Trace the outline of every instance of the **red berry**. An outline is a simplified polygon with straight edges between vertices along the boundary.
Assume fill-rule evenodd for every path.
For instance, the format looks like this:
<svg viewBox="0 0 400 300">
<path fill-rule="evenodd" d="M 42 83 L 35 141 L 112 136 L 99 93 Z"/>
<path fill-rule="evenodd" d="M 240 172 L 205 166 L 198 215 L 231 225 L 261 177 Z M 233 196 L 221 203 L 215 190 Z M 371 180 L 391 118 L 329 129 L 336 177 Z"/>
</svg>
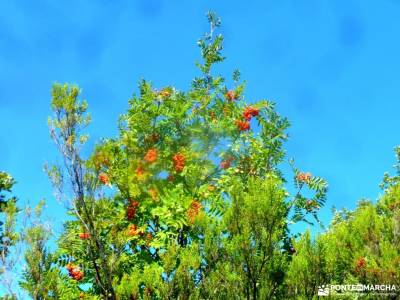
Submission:
<svg viewBox="0 0 400 300">
<path fill-rule="evenodd" d="M 84 232 L 83 233 L 79 233 L 79 238 L 83 240 L 91 238 L 90 237 L 90 233 Z"/>
<path fill-rule="evenodd" d="M 128 228 L 127 234 L 130 236 L 134 236 L 137 235 L 138 232 L 137 227 L 135 224 L 131 224 Z"/>
<path fill-rule="evenodd" d="M 231 165 L 231 159 L 227 159 L 222 161 L 221 160 L 220 167 L 222 169 L 228 169 Z"/>
<path fill-rule="evenodd" d="M 143 236 L 144 234 L 144 233 L 143 229 L 139 229 L 136 224 L 132 224 L 128 226 L 127 234 L 130 236 L 136 236 L 138 235 Z"/>
<path fill-rule="evenodd" d="M 200 210 L 202 206 L 201 203 L 195 200 L 192 201 L 187 213 L 190 222 L 193 223 L 198 214 L 199 214 L 199 210 Z"/>
<path fill-rule="evenodd" d="M 296 175 L 296 180 L 302 183 L 306 183 L 310 182 L 311 178 L 312 178 L 312 174 L 310 173 L 301 173 L 301 172 Z"/>
<path fill-rule="evenodd" d="M 84 274 L 83 273 L 78 266 L 72 265 L 74 264 L 69 263 L 66 267 L 68 271 L 69 275 L 69 276 L 78 281 L 79 281 L 83 278 Z"/>
<path fill-rule="evenodd" d="M 169 89 L 165 88 L 159 92 L 159 95 L 163 97 L 163 98 L 167 98 L 170 97 L 171 93 Z"/>
<path fill-rule="evenodd" d="M 356 269 L 359 270 L 365 267 L 367 263 L 366 259 L 363 257 L 359 257 L 361 258 L 358 258 L 355 265 L 356 265 Z"/>
<path fill-rule="evenodd" d="M 249 120 L 253 117 L 251 116 L 257 116 L 259 114 L 259 110 L 253 107 L 249 106 L 248 108 L 247 106 L 243 113 L 243 117 L 247 120 Z"/>
<path fill-rule="evenodd" d="M 174 155 L 172 159 L 174 164 L 174 167 L 177 172 L 182 172 L 185 166 L 185 156 L 183 154 L 179 153 L 178 153 Z"/>
<path fill-rule="evenodd" d="M 141 164 L 139 164 L 136 170 L 136 173 L 137 177 L 141 177 L 143 174 L 143 166 L 142 168 Z"/>
<path fill-rule="evenodd" d="M 137 209 L 139 205 L 139 202 L 132 200 L 131 201 L 127 208 L 126 209 L 127 218 L 128 220 L 132 220 L 135 217 Z"/>
<path fill-rule="evenodd" d="M 110 182 L 108 175 L 104 173 L 100 173 L 98 178 L 101 183 L 105 185 L 109 184 Z"/>
<path fill-rule="evenodd" d="M 247 121 L 236 120 L 236 122 L 235 122 L 237 126 L 240 131 L 246 131 L 250 129 L 250 123 Z"/>
<path fill-rule="evenodd" d="M 153 238 L 152 232 L 151 234 L 149 231 L 149 234 L 148 232 L 146 236 L 147 240 L 151 241 Z"/>
<path fill-rule="evenodd" d="M 82 272 L 79 270 L 78 270 L 73 273 L 72 274 L 73 279 L 76 279 L 74 280 L 79 281 L 83 279 L 83 272 Z"/>
<path fill-rule="evenodd" d="M 152 163 L 156 161 L 157 160 L 157 156 L 158 154 L 156 149 L 150 149 L 150 151 L 149 149 L 144 157 L 144 160 L 150 163 Z"/>
<path fill-rule="evenodd" d="M 214 111 L 211 111 L 210 114 L 210 116 L 213 121 L 216 120 L 216 115 Z"/>
</svg>

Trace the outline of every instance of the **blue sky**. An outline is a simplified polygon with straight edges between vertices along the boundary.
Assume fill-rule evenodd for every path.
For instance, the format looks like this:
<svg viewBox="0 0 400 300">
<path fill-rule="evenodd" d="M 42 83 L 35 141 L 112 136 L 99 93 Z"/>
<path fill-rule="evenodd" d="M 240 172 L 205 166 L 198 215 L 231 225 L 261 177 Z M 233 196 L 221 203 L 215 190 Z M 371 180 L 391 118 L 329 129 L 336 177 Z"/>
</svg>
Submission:
<svg viewBox="0 0 400 300">
<path fill-rule="evenodd" d="M 399 142 L 396 129 L 400 108 L 400 92 L 398 81 L 400 42 L 398 35 L 400 28 L 400 4 L 395 0 L 367 1 L 282 0 L 278 1 L 188 1 L 166 0 L 118 1 L 104 0 L 34 1 L 2 0 L 0 4 L 0 169 L 10 172 L 18 181 L 15 190 L 22 204 L 35 203 L 43 197 L 48 201 L 48 216 L 60 223 L 64 217 L 63 210 L 55 201 L 50 184 L 42 169 L 46 161 L 53 162 L 59 160 L 56 150 L 49 137 L 47 126 L 51 84 L 56 81 L 78 83 L 89 103 L 93 119 L 90 131 L 92 145 L 102 137 L 116 136 L 116 123 L 118 116 L 126 110 L 128 98 L 137 90 L 137 81 L 142 78 L 150 79 L 156 86 L 174 85 L 181 89 L 188 89 L 191 78 L 198 74 L 194 62 L 200 57 L 195 41 L 208 29 L 204 15 L 207 10 L 214 10 L 222 17 L 226 62 L 217 70 L 228 77 L 235 68 L 241 69 L 243 79 L 248 81 L 246 96 L 250 101 L 266 98 L 276 102 L 278 111 L 291 120 L 290 139 L 287 145 L 288 157 L 295 157 L 298 167 L 324 177 L 329 181 L 330 189 L 326 208 L 320 213 L 325 224 L 329 222 L 331 206 L 354 208 L 357 200 L 364 197 L 375 200 L 381 192 L 378 186 L 385 171 L 390 171 L 395 161 L 393 149 Z"/>
</svg>

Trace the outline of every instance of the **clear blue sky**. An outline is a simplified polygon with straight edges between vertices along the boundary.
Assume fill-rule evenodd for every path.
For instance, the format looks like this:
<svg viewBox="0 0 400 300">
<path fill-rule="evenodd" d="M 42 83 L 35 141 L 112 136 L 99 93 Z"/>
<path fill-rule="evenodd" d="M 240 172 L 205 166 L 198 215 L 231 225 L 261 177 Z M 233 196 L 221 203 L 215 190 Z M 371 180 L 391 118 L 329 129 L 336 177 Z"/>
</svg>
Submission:
<svg viewBox="0 0 400 300">
<path fill-rule="evenodd" d="M 47 126 L 51 84 L 56 81 L 78 83 L 89 103 L 93 118 L 91 130 L 92 145 L 102 136 L 115 136 L 117 117 L 127 109 L 127 100 L 137 89 L 137 81 L 141 78 L 150 79 L 156 86 L 173 85 L 186 90 L 197 71 L 193 63 L 200 57 L 195 41 L 208 28 L 204 17 L 207 10 L 214 10 L 222 17 L 227 59 L 219 71 L 228 77 L 233 69 L 239 68 L 248 82 L 247 97 L 250 101 L 266 98 L 276 101 L 278 111 L 292 122 L 287 148 L 289 157 L 295 157 L 300 168 L 328 178 L 330 188 L 327 204 L 321 215 L 326 224 L 329 220 L 331 206 L 354 208 L 356 201 L 364 196 L 375 201 L 380 192 L 378 186 L 385 170 L 390 172 L 395 159 L 393 149 L 399 143 L 397 126 L 400 108 L 399 72 L 400 68 L 400 3 L 394 0 L 368 1 L 279 0 L 273 1 L 186 1 L 164 0 L 119 1 L 115 0 L 23 1 L 1 0 L 0 5 L 0 168 L 11 173 L 19 181 L 14 190 L 20 199 L 20 204 L 33 203 L 44 197 L 48 202 L 48 214 L 59 222 L 64 218 L 63 210 L 54 200 L 50 183 L 42 170 L 44 162 L 57 160 L 56 150 L 49 138 Z"/>
</svg>

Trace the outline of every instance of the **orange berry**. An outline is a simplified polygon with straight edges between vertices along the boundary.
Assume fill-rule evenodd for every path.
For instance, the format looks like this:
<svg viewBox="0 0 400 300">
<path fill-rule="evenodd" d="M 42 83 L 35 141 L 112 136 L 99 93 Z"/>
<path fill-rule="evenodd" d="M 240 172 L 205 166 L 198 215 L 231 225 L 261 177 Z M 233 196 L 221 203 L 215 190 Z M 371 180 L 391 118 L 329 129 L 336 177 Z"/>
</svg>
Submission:
<svg viewBox="0 0 400 300">
<path fill-rule="evenodd" d="M 82 271 L 78 270 L 72 273 L 73 280 L 74 278 L 77 282 L 78 281 L 82 280 L 84 275 Z"/>
<path fill-rule="evenodd" d="M 105 185 L 109 184 L 110 182 L 108 175 L 104 173 L 100 173 L 98 178 L 101 183 Z"/>
<path fill-rule="evenodd" d="M 202 206 L 201 203 L 195 200 L 194 199 L 191 203 L 189 208 L 187 212 L 188 216 L 190 222 L 193 223 L 196 217 L 197 217 Z"/>
<path fill-rule="evenodd" d="M 240 131 L 246 131 L 250 129 L 250 123 L 247 121 L 236 120 L 236 122 L 235 122 L 237 126 Z"/>
<path fill-rule="evenodd" d="M 83 278 L 84 274 L 83 273 L 78 266 L 72 265 L 74 264 L 69 263 L 66 267 L 68 271 L 69 275 L 69 276 L 78 281 L 79 281 Z"/>
<path fill-rule="evenodd" d="M 144 233 L 143 229 L 139 229 L 136 224 L 132 224 L 128 226 L 127 234 L 130 236 L 136 236 L 138 235 L 143 236 L 144 234 Z"/>
<path fill-rule="evenodd" d="M 250 106 L 248 108 L 247 106 L 243 113 L 243 117 L 247 120 L 249 120 L 253 117 L 251 116 L 257 116 L 259 114 L 259 110 Z"/>
<path fill-rule="evenodd" d="M 79 238 L 83 240 L 91 238 L 90 237 L 90 233 L 84 232 L 83 233 L 79 233 Z"/>
<path fill-rule="evenodd" d="M 179 153 L 178 153 L 174 155 L 172 159 L 174 164 L 174 167 L 177 172 L 182 172 L 185 166 L 185 156 L 183 154 Z"/>
<path fill-rule="evenodd" d="M 143 166 L 142 168 L 141 164 L 139 164 L 136 170 L 136 173 L 137 177 L 141 177 L 143 174 Z"/>
<path fill-rule="evenodd" d="M 164 89 L 159 92 L 159 93 L 163 98 L 167 98 L 170 97 L 171 93 L 169 89 L 165 88 Z"/>
<path fill-rule="evenodd" d="M 210 114 L 210 116 L 213 121 L 216 120 L 216 115 L 214 111 L 211 111 Z"/>
<path fill-rule="evenodd" d="M 135 217 L 137 209 L 139 205 L 139 202 L 131 200 L 131 201 L 127 208 L 126 209 L 127 218 L 128 220 L 132 220 Z"/>
<path fill-rule="evenodd" d="M 150 163 L 152 163 L 156 161 L 157 159 L 157 154 L 158 156 L 157 150 L 153 148 L 153 149 L 148 150 L 145 156 L 144 155 L 144 160 Z"/>
<path fill-rule="evenodd" d="M 231 165 L 231 161 L 232 160 L 229 159 L 221 161 L 220 166 L 221 169 L 228 169 Z"/>
<path fill-rule="evenodd" d="M 361 258 L 358 258 L 355 264 L 356 269 L 359 270 L 365 267 L 367 263 L 366 259 L 363 257 L 359 257 Z"/>
<path fill-rule="evenodd" d="M 127 232 L 128 235 L 131 236 L 136 236 L 138 233 L 138 229 L 136 225 L 134 224 L 130 224 L 132 225 L 129 225 Z"/>
<path fill-rule="evenodd" d="M 302 183 L 306 183 L 310 182 L 311 178 L 312 178 L 312 174 L 310 173 L 303 173 L 301 172 L 296 175 L 296 179 L 297 181 Z"/>
<path fill-rule="evenodd" d="M 146 240 L 146 244 L 148 247 L 153 239 L 153 234 L 149 232 L 150 233 L 147 233 L 145 238 Z"/>
</svg>

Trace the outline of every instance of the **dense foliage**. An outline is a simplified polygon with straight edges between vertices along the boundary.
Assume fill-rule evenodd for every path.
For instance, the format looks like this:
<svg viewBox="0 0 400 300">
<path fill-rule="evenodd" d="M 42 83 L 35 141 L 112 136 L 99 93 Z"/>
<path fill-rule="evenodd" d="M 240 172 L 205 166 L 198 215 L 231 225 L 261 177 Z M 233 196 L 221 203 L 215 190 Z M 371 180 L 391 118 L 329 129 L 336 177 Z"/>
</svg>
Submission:
<svg viewBox="0 0 400 300">
<path fill-rule="evenodd" d="M 245 99 L 245 86 L 238 71 L 234 72 L 231 81 L 213 73 L 213 66 L 225 60 L 221 53 L 223 37 L 215 33 L 221 22 L 211 12 L 208 16 L 212 30 L 198 42 L 201 52 L 200 75 L 194 79 L 188 91 L 180 91 L 172 86 L 157 89 L 145 79 L 139 83 L 139 93 L 129 100 L 129 110 L 119 118 L 119 136 L 102 140 L 87 158 L 81 152 L 88 138 L 84 131 L 90 122 L 87 103 L 81 99 L 79 88 L 75 85 L 55 84 L 52 89 L 51 105 L 54 115 L 49 119 L 50 133 L 63 159 L 63 166 L 47 166 L 47 171 L 54 185 L 56 193 L 70 217 L 57 241 L 57 250 L 49 251 L 48 243 L 52 232 L 40 221 L 41 203 L 21 235 L 26 242 L 25 257 L 26 264 L 20 285 L 33 299 L 269 299 L 314 298 L 319 286 L 328 283 L 396 283 L 400 281 L 400 197 L 399 176 L 384 176 L 385 195 L 375 204 L 363 200 L 355 211 L 337 211 L 328 230 L 314 239 L 307 231 L 297 238 L 290 231 L 289 224 L 318 221 L 317 212 L 326 200 L 327 184 L 323 179 L 297 169 L 291 160 L 293 174 L 283 174 L 279 168 L 286 160 L 283 147 L 289 122 L 276 112 L 273 102 L 266 100 L 251 103 Z M 10 190 L 13 181 L 6 175 L 1 175 L 1 190 Z M 293 181 L 295 194 L 287 192 Z"/>
<path fill-rule="evenodd" d="M 383 196 L 374 204 L 365 200 L 360 201 L 355 211 L 336 211 L 329 229 L 312 241 L 307 231 L 295 244 L 296 253 L 293 257 L 287 276 L 288 287 L 291 294 L 299 294 L 312 297 L 319 286 L 325 284 L 341 284 L 345 285 L 356 284 L 397 286 L 400 280 L 400 188 L 398 175 L 391 177 L 386 174 L 384 185 L 386 185 Z M 398 296 L 398 286 L 396 294 L 391 296 L 396 300 Z M 399 155 L 400 147 L 396 151 Z"/>
</svg>

